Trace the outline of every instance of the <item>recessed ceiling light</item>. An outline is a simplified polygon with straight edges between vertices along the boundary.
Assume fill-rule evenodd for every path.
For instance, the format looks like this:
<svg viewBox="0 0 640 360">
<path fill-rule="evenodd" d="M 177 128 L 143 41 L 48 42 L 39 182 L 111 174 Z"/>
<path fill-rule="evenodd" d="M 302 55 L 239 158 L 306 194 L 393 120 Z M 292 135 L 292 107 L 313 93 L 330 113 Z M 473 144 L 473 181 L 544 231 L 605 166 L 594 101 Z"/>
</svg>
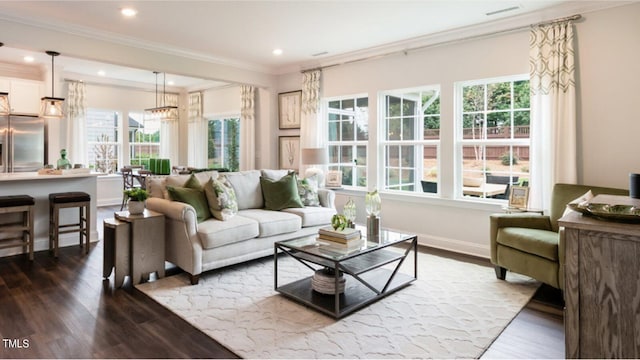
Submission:
<svg viewBox="0 0 640 360">
<path fill-rule="evenodd" d="M 105 76 L 106 74 L 107 73 L 103 70 L 100 70 L 96 73 L 100 76 Z"/>
<path fill-rule="evenodd" d="M 127 7 L 126 7 L 121 9 L 121 14 L 126 17 L 133 17 L 137 14 L 137 10 L 133 9 L 135 8 Z"/>
<path fill-rule="evenodd" d="M 274 55 L 278 56 L 283 54 L 283 50 L 278 48 L 277 48 L 272 51 L 273 55 Z"/>
<path fill-rule="evenodd" d="M 24 56 L 23 60 L 28 63 L 34 62 L 34 60 L 35 60 L 33 56 L 26 55 L 28 56 Z"/>
<path fill-rule="evenodd" d="M 167 82 L 168 85 L 173 86 L 175 84 L 174 81 L 170 80 Z"/>
</svg>

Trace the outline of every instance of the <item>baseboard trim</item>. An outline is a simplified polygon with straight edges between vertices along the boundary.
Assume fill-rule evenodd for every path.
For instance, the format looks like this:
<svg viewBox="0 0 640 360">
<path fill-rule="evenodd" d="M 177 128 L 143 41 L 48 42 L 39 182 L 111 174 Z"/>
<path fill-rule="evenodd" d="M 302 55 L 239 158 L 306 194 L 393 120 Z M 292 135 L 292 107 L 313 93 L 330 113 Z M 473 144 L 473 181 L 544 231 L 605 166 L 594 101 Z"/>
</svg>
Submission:
<svg viewBox="0 0 640 360">
<path fill-rule="evenodd" d="M 489 248 L 480 244 L 471 243 L 459 240 L 423 234 L 418 234 L 418 244 L 452 252 L 483 258 L 489 259 L 490 255 Z"/>
</svg>

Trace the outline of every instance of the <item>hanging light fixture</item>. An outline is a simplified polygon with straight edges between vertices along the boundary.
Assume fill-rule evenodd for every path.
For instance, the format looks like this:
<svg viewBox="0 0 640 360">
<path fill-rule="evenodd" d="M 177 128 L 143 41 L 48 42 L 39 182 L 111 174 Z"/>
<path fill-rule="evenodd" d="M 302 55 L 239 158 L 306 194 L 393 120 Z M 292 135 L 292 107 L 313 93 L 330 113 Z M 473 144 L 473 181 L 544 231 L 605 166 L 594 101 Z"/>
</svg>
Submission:
<svg viewBox="0 0 640 360">
<path fill-rule="evenodd" d="M 3 115 L 9 115 L 10 113 L 9 99 L 9 95 L 8 92 L 0 92 L 0 116 Z M 4 44 L 0 42 L 0 47 L 4 46 Z"/>
<path fill-rule="evenodd" d="M 44 118 L 53 119 L 60 119 L 64 117 L 64 112 L 63 108 L 64 102 L 64 98 L 58 98 L 54 97 L 54 58 L 60 54 L 54 51 L 46 51 L 47 54 L 51 56 L 52 61 L 51 70 L 52 77 L 51 82 L 52 89 L 51 93 L 51 97 L 43 97 L 41 100 L 40 117 Z"/>
<path fill-rule="evenodd" d="M 158 80 L 157 82 L 159 72 L 154 71 L 156 78 L 155 86 L 156 103 L 156 107 L 147 109 L 144 110 L 153 117 L 162 120 L 178 120 L 178 106 L 169 106 L 165 105 L 166 94 L 165 89 L 166 74 L 163 73 L 163 88 L 162 99 L 159 107 L 158 98 Z"/>
</svg>

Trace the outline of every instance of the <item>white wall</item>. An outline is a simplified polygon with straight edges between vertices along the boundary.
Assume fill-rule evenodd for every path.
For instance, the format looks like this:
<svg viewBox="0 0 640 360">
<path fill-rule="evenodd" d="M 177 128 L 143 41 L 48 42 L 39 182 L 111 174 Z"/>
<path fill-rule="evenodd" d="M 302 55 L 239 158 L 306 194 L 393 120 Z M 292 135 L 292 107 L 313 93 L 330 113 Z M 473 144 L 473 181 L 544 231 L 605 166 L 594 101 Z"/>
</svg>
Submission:
<svg viewBox="0 0 640 360">
<path fill-rule="evenodd" d="M 528 73 L 528 30 L 488 38 L 434 47 L 425 50 L 333 67 L 323 70 L 322 84 L 324 97 L 340 96 L 365 93 L 369 95 L 370 132 L 377 132 L 377 96 L 380 91 L 436 84 L 441 85 L 441 145 L 443 149 L 441 160 L 441 190 L 445 199 L 383 194 L 382 224 L 387 227 L 417 233 L 421 243 L 485 257 L 489 257 L 489 213 L 501 211 L 500 206 L 481 204 L 470 201 L 446 199 L 453 193 L 453 83 L 459 81 Z M 576 24 L 578 80 L 579 179 L 581 183 L 624 188 L 628 188 L 628 172 L 640 172 L 640 165 L 634 148 L 640 128 L 640 122 L 634 106 L 638 101 L 637 88 L 640 77 L 640 66 L 637 60 L 640 56 L 640 4 L 636 4 L 584 14 L 584 19 Z M 350 196 L 358 204 L 360 221 L 364 220 L 363 193 L 339 191 L 336 205 L 339 211 Z M 279 92 L 293 90 L 299 78 L 298 74 L 289 74 L 278 79 Z M 369 148 L 369 163 L 375 163 L 377 156 L 373 140 Z M 374 171 L 369 173 L 369 183 L 375 182 Z"/>
<path fill-rule="evenodd" d="M 586 184 L 593 184 L 623 188 L 628 188 L 628 172 L 640 173 L 640 163 L 637 146 L 640 129 L 640 116 L 637 111 L 640 101 L 639 89 L 640 75 L 640 3 L 635 4 L 602 11 L 585 16 L 585 21 L 576 26 L 578 43 L 577 52 L 579 80 L 578 87 L 578 140 L 579 182 Z"/>
</svg>

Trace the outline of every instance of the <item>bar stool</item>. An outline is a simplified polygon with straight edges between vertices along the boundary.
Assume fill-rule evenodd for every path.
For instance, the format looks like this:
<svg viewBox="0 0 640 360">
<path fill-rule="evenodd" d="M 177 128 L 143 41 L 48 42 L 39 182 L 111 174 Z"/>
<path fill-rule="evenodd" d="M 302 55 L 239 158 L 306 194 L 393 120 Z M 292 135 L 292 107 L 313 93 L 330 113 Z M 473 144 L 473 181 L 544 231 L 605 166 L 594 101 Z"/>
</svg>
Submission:
<svg viewBox="0 0 640 360">
<path fill-rule="evenodd" d="M 23 251 L 28 251 L 29 260 L 33 261 L 34 257 L 34 212 L 35 202 L 33 197 L 26 195 L 12 195 L 8 196 L 0 196 L 0 214 L 4 215 L 15 214 L 21 214 L 23 220 L 0 224 L 0 241 L 7 243 L 0 244 L 0 248 L 23 247 Z M 16 236 L 18 232 L 20 235 Z"/>
<path fill-rule="evenodd" d="M 58 258 L 59 236 L 61 234 L 79 232 L 79 237 L 80 245 L 82 248 L 82 237 L 85 236 L 85 251 L 88 255 L 89 250 L 90 230 L 90 218 L 91 214 L 90 209 L 90 195 L 83 192 L 64 192 L 62 193 L 53 193 L 49 194 L 49 232 L 50 250 L 53 249 L 54 257 Z M 75 207 L 79 208 L 79 218 L 78 223 L 66 224 L 60 225 L 60 209 L 65 208 L 73 208 Z M 73 229 L 62 230 L 60 229 L 71 227 Z"/>
</svg>

